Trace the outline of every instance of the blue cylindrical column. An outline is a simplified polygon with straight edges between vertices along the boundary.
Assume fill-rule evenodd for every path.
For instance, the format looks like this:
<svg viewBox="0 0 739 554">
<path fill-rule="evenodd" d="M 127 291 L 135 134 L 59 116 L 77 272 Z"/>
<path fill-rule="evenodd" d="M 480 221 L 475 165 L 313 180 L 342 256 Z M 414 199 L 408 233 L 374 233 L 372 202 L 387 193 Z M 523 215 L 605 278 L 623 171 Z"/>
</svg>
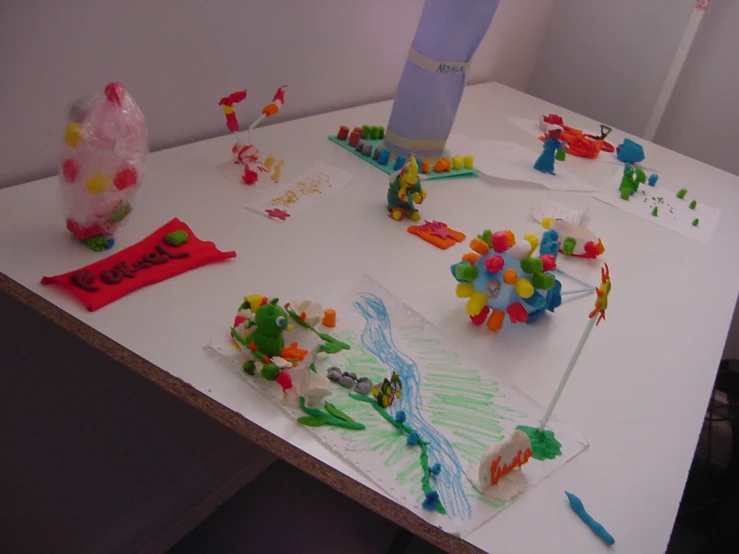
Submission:
<svg viewBox="0 0 739 554">
<path fill-rule="evenodd" d="M 398 86 L 385 138 L 385 146 L 395 154 L 409 155 L 413 154 L 421 158 L 432 158 L 441 156 L 462 96 L 470 61 L 489 27 L 500 0 L 426 0 L 421 16 Z"/>
</svg>

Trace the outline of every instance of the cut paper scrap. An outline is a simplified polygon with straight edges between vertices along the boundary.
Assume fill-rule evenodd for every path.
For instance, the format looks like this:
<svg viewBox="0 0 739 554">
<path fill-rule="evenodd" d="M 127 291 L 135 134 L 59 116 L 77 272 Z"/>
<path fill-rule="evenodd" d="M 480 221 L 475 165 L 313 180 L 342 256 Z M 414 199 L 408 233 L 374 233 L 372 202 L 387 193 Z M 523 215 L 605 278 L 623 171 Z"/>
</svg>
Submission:
<svg viewBox="0 0 739 554">
<path fill-rule="evenodd" d="M 89 311 L 94 311 L 142 287 L 163 281 L 179 274 L 207 264 L 235 257 L 236 251 L 221 252 L 213 242 L 200 240 L 187 225 L 176 217 L 141 241 L 109 257 L 79 269 L 51 277 L 43 277 L 41 285 L 57 284 L 75 296 L 86 306 Z M 183 232 L 188 235 L 185 243 Z M 164 239 L 172 234 L 169 240 Z"/>
<path fill-rule="evenodd" d="M 431 221 L 427 221 L 423 224 L 419 225 L 412 225 L 407 228 L 407 231 L 436 246 L 441 249 L 446 249 L 465 240 L 466 236 L 465 234 L 450 228 L 443 222 Z"/>
<path fill-rule="evenodd" d="M 484 370 L 468 359 L 430 323 L 366 275 L 336 299 L 325 299 L 337 312 L 337 325 L 330 334 L 351 347 L 316 363 L 318 375 L 325 375 L 332 365 L 379 383 L 396 372 L 402 383 L 402 396 L 397 396 L 386 412 L 397 419 L 402 411 L 404 424 L 416 431 L 418 438 L 428 442 L 428 467 L 439 465 L 440 473 L 431 477 L 431 483 L 446 511 L 446 515 L 423 508 L 424 493 L 421 487 L 423 473 L 418 447 L 408 443 L 408 437 L 380 417 L 372 402 L 359 402 L 348 395 L 352 392 L 339 386 L 332 386 L 331 404 L 366 427 L 361 432 L 333 427 L 305 428 L 318 440 L 372 480 L 387 495 L 420 517 L 447 532 L 468 535 L 510 504 L 509 498 L 518 491 L 500 489 L 500 495 L 492 498 L 479 493 L 465 476 L 471 467 L 477 468 L 488 447 L 513 433 L 518 425 L 537 426 L 545 410 L 518 389 L 500 382 L 489 367 Z M 530 459 L 520 471 L 522 479 L 513 484 L 519 488 L 525 484 L 529 490 L 584 450 L 588 443 L 578 432 L 557 421 L 549 421 L 548 429 L 555 431 L 563 455 L 544 461 Z M 280 385 L 244 375 L 244 379 L 274 400 L 295 419 L 300 413 L 282 402 Z M 213 340 L 209 345 L 229 360 L 230 370 L 241 373 L 242 360 L 223 336 Z M 290 339 L 303 343 L 293 330 Z"/>
<path fill-rule="evenodd" d="M 623 173 L 618 171 L 614 175 L 601 192 L 591 195 L 596 199 L 611 205 L 640 218 L 705 244 L 709 244 L 716 232 L 722 215 L 720 210 L 703 204 L 699 197 L 693 197 L 689 189 L 683 200 L 676 196 L 681 187 L 675 182 L 675 190 L 670 190 L 658 185 L 641 184 L 635 194 L 627 201 L 620 198 L 619 184 Z M 669 182 L 669 178 L 661 176 L 659 182 Z M 694 199 L 696 201 L 695 208 L 691 210 L 690 206 Z M 692 225 L 698 219 L 697 226 Z"/>
<path fill-rule="evenodd" d="M 517 143 L 508 141 L 481 140 L 476 158 L 476 164 L 479 171 L 493 177 L 512 180 L 530 182 L 540 184 L 551 190 L 564 191 L 593 191 L 593 187 L 575 175 L 566 168 L 567 162 L 557 162 L 555 166 L 555 175 L 541 173 L 532 167 L 540 153 L 540 143 L 538 152 L 531 150 Z"/>
<path fill-rule="evenodd" d="M 274 187 L 267 195 L 263 195 L 247 204 L 246 208 L 256 212 L 277 222 L 285 222 L 297 213 L 306 209 L 322 199 L 335 193 L 347 185 L 352 180 L 352 174 L 323 162 L 316 161 L 308 172 L 293 181 Z"/>
<path fill-rule="evenodd" d="M 532 216 L 537 222 L 542 223 L 545 218 L 560 219 L 578 225 L 581 223 L 587 211 L 587 207 L 583 209 L 578 209 L 553 201 L 548 200 L 546 201 L 538 202 L 533 205 L 531 210 Z"/>
</svg>

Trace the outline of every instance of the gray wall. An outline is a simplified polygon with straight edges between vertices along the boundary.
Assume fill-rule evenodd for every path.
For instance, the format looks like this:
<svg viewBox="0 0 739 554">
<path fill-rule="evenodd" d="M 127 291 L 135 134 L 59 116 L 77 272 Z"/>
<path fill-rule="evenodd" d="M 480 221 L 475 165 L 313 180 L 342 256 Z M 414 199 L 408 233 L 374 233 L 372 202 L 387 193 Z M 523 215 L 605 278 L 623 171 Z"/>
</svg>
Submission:
<svg viewBox="0 0 739 554">
<path fill-rule="evenodd" d="M 422 0 L 248 0 L 114 0 L 3 0 L 0 10 L 0 111 L 3 115 L 0 149 L 3 153 L 0 188 L 54 173 L 68 103 L 114 79 L 125 83 L 147 116 L 152 151 L 226 133 L 224 119 L 216 100 L 235 89 L 249 88 L 248 117 L 240 110 L 240 118 L 250 120 L 271 97 L 278 85 L 289 84 L 285 108 L 274 120 L 294 118 L 392 97 L 423 4 Z M 493 25 L 475 57 L 470 82 L 496 80 L 522 89 L 527 83 L 554 0 L 501 0 Z"/>
</svg>

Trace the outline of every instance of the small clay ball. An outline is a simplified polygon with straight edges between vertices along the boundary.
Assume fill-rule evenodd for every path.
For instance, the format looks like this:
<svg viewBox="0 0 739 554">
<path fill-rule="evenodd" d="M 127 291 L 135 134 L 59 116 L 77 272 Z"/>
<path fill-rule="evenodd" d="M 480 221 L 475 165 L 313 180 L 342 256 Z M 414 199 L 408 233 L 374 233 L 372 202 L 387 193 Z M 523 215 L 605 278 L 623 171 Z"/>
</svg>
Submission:
<svg viewBox="0 0 739 554">
<path fill-rule="evenodd" d="M 339 381 L 339 384 L 345 388 L 351 388 L 353 387 L 355 383 L 353 379 L 347 376 L 342 376 Z"/>
</svg>

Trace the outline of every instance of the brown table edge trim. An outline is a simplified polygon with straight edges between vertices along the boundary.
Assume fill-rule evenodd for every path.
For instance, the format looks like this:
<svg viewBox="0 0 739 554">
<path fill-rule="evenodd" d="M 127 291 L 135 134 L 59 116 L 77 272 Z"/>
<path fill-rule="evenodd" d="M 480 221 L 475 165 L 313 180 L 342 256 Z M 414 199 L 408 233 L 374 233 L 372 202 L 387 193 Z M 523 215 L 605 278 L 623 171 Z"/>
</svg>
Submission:
<svg viewBox="0 0 739 554">
<path fill-rule="evenodd" d="M 407 509 L 303 451 L 199 391 L 187 383 L 151 363 L 4 274 L 0 271 L 0 291 L 8 294 L 97 349 L 163 389 L 186 402 L 200 411 L 271 453 L 380 515 L 449 552 L 462 553 L 484 554 L 484 551 L 461 538 L 450 534 L 427 522 Z"/>
</svg>

